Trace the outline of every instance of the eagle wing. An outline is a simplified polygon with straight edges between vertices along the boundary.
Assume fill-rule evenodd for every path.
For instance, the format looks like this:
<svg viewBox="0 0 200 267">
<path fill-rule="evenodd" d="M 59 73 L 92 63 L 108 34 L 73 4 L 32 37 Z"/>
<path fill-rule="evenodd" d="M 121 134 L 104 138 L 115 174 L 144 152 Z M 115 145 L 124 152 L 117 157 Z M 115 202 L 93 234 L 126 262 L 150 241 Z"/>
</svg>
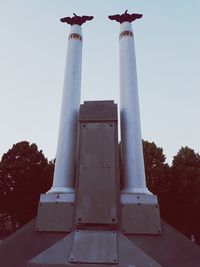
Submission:
<svg viewBox="0 0 200 267">
<path fill-rule="evenodd" d="M 61 22 L 71 24 L 72 23 L 72 19 L 69 17 L 65 17 L 60 19 Z"/>
<path fill-rule="evenodd" d="M 91 16 L 82 16 L 82 18 L 84 21 L 91 20 L 95 17 Z"/>
<path fill-rule="evenodd" d="M 133 22 L 134 20 L 142 18 L 143 15 L 141 14 L 132 14 L 130 15 L 132 20 Z"/>
<path fill-rule="evenodd" d="M 116 20 L 118 22 L 122 21 L 121 20 L 121 15 L 117 14 L 115 15 L 111 15 L 107 17 L 111 20 Z"/>
</svg>

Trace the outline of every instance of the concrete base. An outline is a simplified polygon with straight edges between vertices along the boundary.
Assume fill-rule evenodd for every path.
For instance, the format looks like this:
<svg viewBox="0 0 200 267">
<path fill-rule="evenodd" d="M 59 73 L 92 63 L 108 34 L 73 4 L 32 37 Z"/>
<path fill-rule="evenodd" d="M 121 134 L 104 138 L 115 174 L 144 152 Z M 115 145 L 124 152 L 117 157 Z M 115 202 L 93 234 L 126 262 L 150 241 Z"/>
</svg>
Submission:
<svg viewBox="0 0 200 267">
<path fill-rule="evenodd" d="M 121 234 L 118 235 L 119 245 L 119 258 L 124 260 L 125 267 L 129 261 L 129 266 L 134 267 L 141 267 L 146 265 L 134 265 L 135 259 L 139 257 L 141 261 L 147 255 L 162 266 L 165 267 L 199 267 L 200 257 L 200 247 L 195 244 L 164 222 L 162 222 L 162 235 L 127 235 L 125 236 Z M 69 254 L 73 240 L 74 232 L 67 235 L 63 233 L 43 233 L 35 231 L 35 220 L 26 225 L 9 237 L 0 243 L 0 265 L 3 267 L 27 267 L 28 262 L 30 262 L 28 267 L 34 264 L 39 263 L 37 257 L 37 262 L 35 260 L 38 255 L 43 255 L 41 251 L 48 251 L 49 257 L 53 257 L 55 260 L 62 259 L 61 264 L 56 266 L 62 267 L 67 265 Z M 56 248 L 55 254 L 51 254 L 52 251 L 47 249 L 56 244 Z M 94 267 L 94 264 L 85 264 L 84 267 L 89 266 Z M 113 264 L 108 266 L 120 266 L 121 262 L 119 260 L 119 265 Z M 137 250 L 145 252 L 137 254 Z M 102 267 L 102 265 L 98 263 L 98 267 Z M 47 267 L 50 265 L 42 265 Z M 131 253 L 131 258 L 128 257 Z M 74 267 L 74 264 L 69 265 Z M 40 265 L 34 265 L 38 267 Z"/>
<path fill-rule="evenodd" d="M 43 231 L 50 232 L 70 232 L 72 229 L 74 222 L 74 194 L 57 194 L 49 193 L 47 194 L 42 194 L 40 198 L 40 203 L 39 203 L 37 219 L 36 226 L 36 230 L 38 231 L 45 232 Z"/>
<path fill-rule="evenodd" d="M 130 241 L 121 233 L 117 233 L 116 240 L 111 237 L 113 235 L 112 231 L 107 231 L 107 235 L 106 232 L 101 232 L 95 231 L 99 235 L 103 234 L 104 238 L 99 243 L 94 237 L 94 231 L 82 231 L 87 238 L 85 240 L 90 240 L 89 246 L 87 247 L 88 243 L 86 242 L 85 247 L 77 243 L 76 236 L 74 232 L 70 234 L 60 241 L 30 261 L 27 267 L 49 267 L 47 266 L 56 267 L 72 267 L 70 266 L 79 267 L 89 267 L 87 266 L 96 267 L 104 267 L 108 266 L 123 267 L 128 267 L 132 266 L 137 267 L 161 267 L 161 265 L 159 264 Z M 73 251 L 73 247 L 76 247 L 76 251 L 73 252 L 75 257 L 76 254 L 82 255 L 80 261 L 71 260 L 71 250 Z M 112 241 L 104 244 L 108 250 L 103 249 L 103 254 L 100 248 L 100 244 L 106 236 L 107 236 L 107 242 L 110 238 Z M 115 252 L 109 250 L 109 245 L 113 245 L 113 241 L 117 246 Z M 87 249 L 90 248 L 90 251 Z M 98 241 L 100 241 L 99 237 Z"/>
<path fill-rule="evenodd" d="M 121 209 L 122 225 L 122 229 L 123 233 L 130 234 L 152 234 L 156 235 L 161 234 L 161 227 L 159 207 L 157 197 L 153 195 L 135 194 L 121 194 Z"/>
<path fill-rule="evenodd" d="M 200 267 L 200 246 L 194 243 L 188 238 L 177 231 L 172 227 L 166 223 L 162 222 L 162 234 L 158 236 L 150 235 L 127 235 L 128 239 L 159 263 L 164 267 Z"/>
<path fill-rule="evenodd" d="M 5 267 L 27 267 L 27 263 L 34 257 L 54 244 L 60 240 L 63 239 L 66 234 L 64 233 L 46 233 L 36 232 L 35 229 L 36 224 L 36 220 L 33 220 L 11 235 L 5 239 L 0 243 L 0 266 Z"/>
</svg>

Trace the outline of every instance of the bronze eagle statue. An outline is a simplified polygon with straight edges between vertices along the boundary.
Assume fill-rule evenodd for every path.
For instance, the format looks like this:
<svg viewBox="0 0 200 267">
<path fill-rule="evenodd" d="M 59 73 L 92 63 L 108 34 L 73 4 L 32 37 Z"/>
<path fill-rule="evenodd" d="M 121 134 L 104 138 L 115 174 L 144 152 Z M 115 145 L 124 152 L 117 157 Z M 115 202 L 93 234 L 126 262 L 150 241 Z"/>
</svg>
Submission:
<svg viewBox="0 0 200 267">
<path fill-rule="evenodd" d="M 116 20 L 116 21 L 121 23 L 126 22 L 131 22 L 136 20 L 137 19 L 143 18 L 141 17 L 144 15 L 140 14 L 134 14 L 136 13 L 130 14 L 126 12 L 129 10 L 126 10 L 125 13 L 124 13 L 120 15 L 121 14 L 111 15 L 107 17 L 112 20 Z"/>
<path fill-rule="evenodd" d="M 78 16 L 74 13 L 72 14 L 75 16 L 71 17 L 65 17 L 60 19 L 61 22 L 66 23 L 72 25 L 80 25 L 80 26 L 84 23 L 89 20 L 92 20 L 93 18 L 93 16 Z"/>
</svg>

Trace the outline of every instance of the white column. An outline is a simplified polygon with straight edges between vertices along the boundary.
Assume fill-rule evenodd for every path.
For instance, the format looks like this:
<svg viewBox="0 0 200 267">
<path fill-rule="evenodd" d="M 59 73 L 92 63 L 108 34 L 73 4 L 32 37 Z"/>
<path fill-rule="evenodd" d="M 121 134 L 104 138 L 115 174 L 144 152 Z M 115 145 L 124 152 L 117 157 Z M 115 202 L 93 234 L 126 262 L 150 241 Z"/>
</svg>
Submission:
<svg viewBox="0 0 200 267">
<path fill-rule="evenodd" d="M 120 30 L 120 76 L 120 106 L 121 128 L 122 152 L 122 157 L 124 176 L 124 185 L 122 193 L 128 193 L 151 194 L 147 189 L 146 185 L 143 154 L 141 134 L 140 116 L 139 105 L 138 88 L 136 67 L 136 63 L 134 41 L 134 37 L 132 27 L 130 22 L 122 22 Z"/>
<path fill-rule="evenodd" d="M 80 105 L 81 79 L 82 55 L 82 31 L 81 26 L 77 25 L 72 25 L 71 30 L 69 35 L 67 55 L 64 81 L 62 102 L 58 140 L 55 169 L 53 181 L 53 185 L 49 193 L 70 193 L 74 192 L 75 166 L 75 161 L 77 142 L 78 118 L 78 113 Z"/>
</svg>

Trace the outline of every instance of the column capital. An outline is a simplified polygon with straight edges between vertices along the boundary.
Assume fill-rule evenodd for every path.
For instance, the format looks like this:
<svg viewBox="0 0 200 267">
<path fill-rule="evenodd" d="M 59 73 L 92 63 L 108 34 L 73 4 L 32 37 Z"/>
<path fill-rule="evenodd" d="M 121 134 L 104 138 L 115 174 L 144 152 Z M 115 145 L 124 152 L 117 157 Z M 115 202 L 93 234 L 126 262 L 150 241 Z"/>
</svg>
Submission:
<svg viewBox="0 0 200 267">
<path fill-rule="evenodd" d="M 126 36 L 133 37 L 133 31 L 132 26 L 130 22 L 124 21 L 126 22 L 121 23 L 120 26 L 120 33 L 119 37 L 121 40 L 121 38 Z"/>
<path fill-rule="evenodd" d="M 82 29 L 80 25 L 74 24 L 73 26 L 72 24 L 69 35 L 69 40 L 72 39 L 73 39 L 77 40 L 82 41 Z"/>
</svg>

